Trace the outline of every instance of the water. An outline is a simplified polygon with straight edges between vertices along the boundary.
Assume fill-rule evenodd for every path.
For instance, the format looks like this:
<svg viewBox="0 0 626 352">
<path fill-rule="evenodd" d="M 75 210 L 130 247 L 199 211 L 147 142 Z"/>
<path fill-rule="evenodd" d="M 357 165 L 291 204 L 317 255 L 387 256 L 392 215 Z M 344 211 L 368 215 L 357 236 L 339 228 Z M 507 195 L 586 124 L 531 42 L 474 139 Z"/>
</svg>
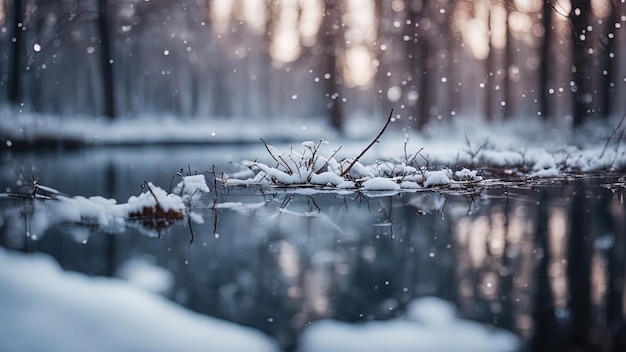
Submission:
<svg viewBox="0 0 626 352">
<path fill-rule="evenodd" d="M 316 319 L 329 318 L 352 322 L 391 318 L 401 315 L 407 302 L 414 297 L 435 295 L 457 303 L 461 316 L 511 330 L 523 338 L 525 351 L 575 350 L 580 351 L 618 351 L 626 349 L 624 315 L 624 269 L 626 265 L 626 211 L 623 186 L 607 187 L 617 178 L 607 177 L 573 178 L 566 182 L 508 186 L 472 194 L 420 192 L 389 195 L 382 193 L 360 194 L 315 193 L 311 190 L 240 188 L 213 188 L 212 162 L 218 170 L 230 168 L 229 161 L 256 157 L 248 148 L 196 148 L 155 149 L 94 149 L 37 154 L 13 154 L 4 157 L 2 180 L 5 187 L 12 187 L 20 177 L 27 183 L 33 173 L 40 182 L 71 195 L 101 195 L 123 201 L 140 191 L 139 185 L 146 179 L 168 190 L 173 175 L 182 168 L 206 173 L 212 190 L 194 210 L 204 219 L 204 224 L 183 222 L 164 229 L 147 228 L 136 222 L 114 233 L 66 224 L 51 226 L 39 240 L 24 239 L 24 219 L 9 215 L 24 204 L 1 199 L 4 225 L 0 230 L 0 244 L 25 251 L 41 251 L 53 255 L 65 269 L 96 275 L 114 276 L 129 259 L 148 258 L 173 274 L 174 284 L 164 295 L 197 312 L 255 327 L 278 339 L 285 351 L 296 347 L 298 332 Z"/>
</svg>

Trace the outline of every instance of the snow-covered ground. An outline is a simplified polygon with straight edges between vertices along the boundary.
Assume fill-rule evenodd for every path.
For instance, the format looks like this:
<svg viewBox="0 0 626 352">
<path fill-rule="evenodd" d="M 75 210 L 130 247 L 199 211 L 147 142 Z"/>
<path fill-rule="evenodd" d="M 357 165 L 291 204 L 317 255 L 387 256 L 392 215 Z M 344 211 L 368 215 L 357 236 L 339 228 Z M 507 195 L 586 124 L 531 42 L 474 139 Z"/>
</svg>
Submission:
<svg viewBox="0 0 626 352">
<path fill-rule="evenodd" d="M 458 116 L 445 122 L 430 123 L 421 131 L 412 130 L 412 123 L 396 115 L 380 141 L 359 161 L 369 163 L 379 160 L 407 161 L 413 155 L 417 164 L 437 169 L 449 167 L 456 171 L 459 165 L 476 169 L 494 167 L 512 173 L 520 172 L 524 176 L 537 177 L 558 176 L 568 172 L 622 170 L 626 168 L 625 124 L 622 116 L 594 122 L 574 130 L 565 121 L 553 120 L 546 122 L 537 117 L 528 117 L 490 123 L 478 118 Z M 113 121 L 83 117 L 64 117 L 18 113 L 5 109 L 0 112 L 0 136 L 3 147 L 9 148 L 20 143 L 39 140 L 48 141 L 60 140 L 73 141 L 90 145 L 134 145 L 154 143 L 259 143 L 259 150 L 264 148 L 260 142 L 262 138 L 272 144 L 287 143 L 286 148 L 292 145 L 300 152 L 300 141 L 330 140 L 330 152 L 341 146 L 335 157 L 339 160 L 355 158 L 386 122 L 378 116 L 347 119 L 343 135 L 332 129 L 322 117 L 312 120 L 293 120 L 282 118 L 261 121 L 250 118 L 221 119 L 217 118 L 191 119 L 147 116 Z"/>
<path fill-rule="evenodd" d="M 383 351 L 406 352 L 416 351 L 433 352 L 498 352 L 517 351 L 520 346 L 520 339 L 512 333 L 499 329 L 494 329 L 478 323 L 460 319 L 455 316 L 455 309 L 451 303 L 435 297 L 426 297 L 417 299 L 409 303 L 407 310 L 406 317 L 387 321 L 374 321 L 361 324 L 352 324 L 328 320 L 316 322 L 303 330 L 301 352 L 342 352 L 346 351 L 375 352 Z"/>
<path fill-rule="evenodd" d="M 24 254 L 0 249 L 0 327 L 0 350 L 6 352 L 29 351 L 67 352 L 76 351 L 253 351 L 257 352 L 278 351 L 276 342 L 256 330 L 191 312 L 146 289 L 153 286 L 143 278 L 141 284 L 113 278 L 93 277 L 71 272 L 64 272 L 52 258 L 44 254 Z M 388 321 L 369 322 L 355 325 L 328 320 L 318 321 L 305 328 L 301 336 L 299 347 L 300 352 L 367 351 L 425 351 L 440 352 L 465 351 L 496 352 L 517 351 L 521 340 L 512 333 L 457 318 L 452 304 L 434 297 L 425 297 L 410 302 L 405 317 Z M 123 276 L 137 276 L 143 272 L 154 279 L 155 268 L 146 263 L 135 263 L 130 264 Z M 162 282 L 163 276 L 160 272 L 154 282 Z"/>
<path fill-rule="evenodd" d="M 262 333 L 252 329 L 191 312 L 161 297 L 142 290 L 121 280 L 101 277 L 89 277 L 79 273 L 64 272 L 52 258 L 44 254 L 27 255 L 11 252 L 0 248 L 0 333 L 0 350 L 5 352 L 32 351 L 62 352 L 83 351 L 165 351 L 226 351 L 241 352 L 256 351 L 261 352 L 278 350 L 276 343 Z"/>
<path fill-rule="evenodd" d="M 202 143 L 256 143 L 261 138 L 275 141 L 324 137 L 332 138 L 336 135 L 327 124 L 311 121 L 279 119 L 271 121 L 257 121 L 245 117 L 229 119 L 216 118 L 198 119 L 181 119 L 171 116 L 142 116 L 130 119 L 121 119 L 111 122 L 107 119 L 80 116 L 72 117 L 24 113 L 16 113 L 12 111 L 0 110 L 0 138 L 6 139 L 2 142 L 10 144 L 41 139 L 48 141 L 57 139 L 82 143 L 88 145 L 113 145 L 126 144 L 135 145 L 151 143 L 187 143 L 191 144 Z"/>
</svg>

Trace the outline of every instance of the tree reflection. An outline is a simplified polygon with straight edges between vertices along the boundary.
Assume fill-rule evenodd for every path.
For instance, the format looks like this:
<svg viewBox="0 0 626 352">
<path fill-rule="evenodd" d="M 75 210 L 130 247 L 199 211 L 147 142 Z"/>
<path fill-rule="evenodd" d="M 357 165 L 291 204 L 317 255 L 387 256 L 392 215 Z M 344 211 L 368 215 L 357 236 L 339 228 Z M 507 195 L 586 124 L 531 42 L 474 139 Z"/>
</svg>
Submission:
<svg viewBox="0 0 626 352">
<path fill-rule="evenodd" d="M 569 184 L 485 191 L 480 197 L 426 192 L 404 193 L 388 196 L 323 193 L 301 195 L 285 190 L 259 193 L 248 189 L 220 191 L 217 206 L 204 208 L 202 216 L 219 218 L 216 232 L 212 222 L 194 225 L 195 239 L 190 246 L 188 229 L 181 225 L 173 226 L 159 238 L 145 236 L 131 229 L 110 234 L 96 231 L 86 244 L 75 242 L 71 236 L 63 235 L 54 221 L 43 238 L 36 240 L 25 238 L 29 250 L 48 252 L 59 260 L 64 268 L 100 275 L 112 275 L 123 262 L 147 254 L 174 275 L 176 282 L 170 298 L 199 312 L 258 328 L 277 338 L 285 349 L 297 347 L 299 332 L 315 320 L 329 318 L 358 323 L 370 320 L 384 320 L 400 316 L 411 298 L 433 295 L 455 302 L 463 316 L 514 331 L 524 339 L 527 349 L 535 351 L 579 350 L 584 351 L 621 351 L 624 346 L 624 221 L 626 210 L 619 193 L 598 186 L 601 180 L 585 179 Z M 5 223 L 0 238 L 4 246 L 13 246 L 9 233 L 23 230 L 23 204 L 3 209 Z M 18 226 L 12 226 L 11 217 L 16 217 Z"/>
</svg>

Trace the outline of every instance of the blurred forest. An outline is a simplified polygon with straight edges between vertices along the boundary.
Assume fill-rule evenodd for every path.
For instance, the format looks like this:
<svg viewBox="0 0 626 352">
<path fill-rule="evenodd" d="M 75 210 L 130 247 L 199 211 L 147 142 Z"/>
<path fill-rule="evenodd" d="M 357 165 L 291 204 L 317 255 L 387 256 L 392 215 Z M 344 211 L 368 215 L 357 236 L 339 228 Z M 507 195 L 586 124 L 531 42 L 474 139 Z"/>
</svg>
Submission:
<svg viewBox="0 0 626 352">
<path fill-rule="evenodd" d="M 493 120 L 537 115 L 579 125 L 587 120 L 625 113 L 626 105 L 626 0 L 324 0 L 0 0 L 0 105 L 38 113 L 129 118 L 139 115 L 172 115 L 188 118 L 242 117 L 261 121 L 274 118 L 325 118 L 338 129 L 352 116 L 385 118 L 391 107 L 409 128 L 420 128 L 429 121 L 452 119 L 456 116 L 476 116 Z"/>
</svg>

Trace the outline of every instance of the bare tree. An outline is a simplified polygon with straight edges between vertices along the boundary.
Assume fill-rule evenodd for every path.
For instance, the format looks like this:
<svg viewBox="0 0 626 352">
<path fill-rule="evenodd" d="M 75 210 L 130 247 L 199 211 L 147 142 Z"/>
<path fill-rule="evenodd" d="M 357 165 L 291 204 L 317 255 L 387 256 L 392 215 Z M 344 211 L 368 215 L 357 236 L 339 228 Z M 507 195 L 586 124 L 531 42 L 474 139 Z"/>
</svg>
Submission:
<svg viewBox="0 0 626 352">
<path fill-rule="evenodd" d="M 588 117 L 591 110 L 592 95 L 590 90 L 591 86 L 590 67 L 590 60 L 587 51 L 587 28 L 589 24 L 588 18 L 591 7 L 590 0 L 571 0 L 573 10 L 571 14 L 572 38 L 573 82 L 572 90 L 574 95 L 573 120 L 575 126 L 581 125 Z"/>
<path fill-rule="evenodd" d="M 602 95 L 600 105 L 600 111 L 603 116 L 608 116 L 611 112 L 611 106 L 615 91 L 615 67 L 615 51 L 616 47 L 615 42 L 615 23 L 619 23 L 618 9 L 614 1 L 609 1 L 610 10 L 609 15 L 605 20 L 606 35 L 602 39 L 601 44 L 604 49 L 600 57 L 604 70 L 601 85 Z"/>
<path fill-rule="evenodd" d="M 430 86 L 431 79 L 430 68 L 432 51 L 431 47 L 429 29 L 419 31 L 420 37 L 418 44 L 420 53 L 418 66 L 422 74 L 420 78 L 419 90 L 420 112 L 417 122 L 420 129 L 428 122 L 431 114 L 432 92 Z M 424 1 L 422 11 L 424 11 L 423 16 L 429 16 L 430 14 L 431 1 Z M 419 22 L 419 18 L 416 17 L 414 20 Z"/>
<path fill-rule="evenodd" d="M 8 99 L 10 103 L 15 104 L 21 103 L 22 95 L 22 83 L 21 79 L 22 69 L 22 63 L 25 57 L 25 47 L 23 37 L 24 22 L 25 16 L 22 0 L 13 0 L 13 18 L 14 22 L 13 37 L 12 41 L 13 45 L 11 53 L 9 71 L 9 84 Z"/>
<path fill-rule="evenodd" d="M 337 129 L 341 129 L 344 118 L 344 114 L 340 97 L 339 97 L 341 81 L 341 69 L 339 60 L 339 56 L 343 47 L 343 24 L 341 19 L 343 12 L 343 0 L 326 0 L 324 3 L 324 13 L 322 25 L 320 28 L 321 32 L 319 36 L 324 50 L 324 58 L 325 74 L 331 76 L 324 79 L 325 85 L 325 94 L 330 101 L 328 107 L 330 113 L 331 125 Z"/>
<path fill-rule="evenodd" d="M 539 76 L 539 86 L 540 111 L 543 119 L 547 119 L 550 115 L 549 103 L 550 99 L 549 88 L 550 78 L 550 52 L 553 28 L 552 21 L 552 7 L 549 2 L 546 0 L 543 5 L 542 14 L 542 22 L 544 30 L 540 51 L 541 62 Z"/>
</svg>

